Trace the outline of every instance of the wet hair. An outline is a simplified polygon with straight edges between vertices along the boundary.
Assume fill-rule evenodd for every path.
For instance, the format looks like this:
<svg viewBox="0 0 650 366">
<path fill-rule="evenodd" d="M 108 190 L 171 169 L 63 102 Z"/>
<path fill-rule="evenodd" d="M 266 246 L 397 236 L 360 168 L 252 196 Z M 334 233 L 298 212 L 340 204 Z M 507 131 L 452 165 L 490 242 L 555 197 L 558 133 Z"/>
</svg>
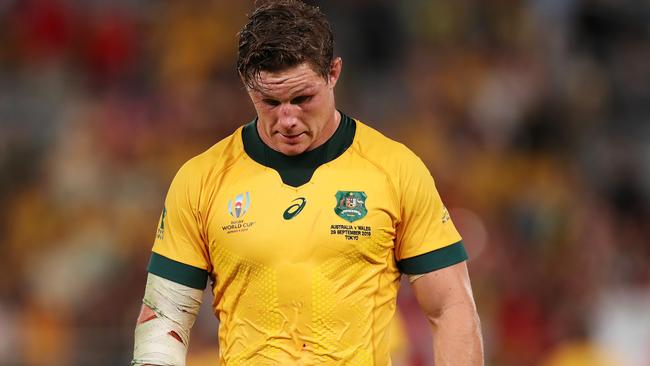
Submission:
<svg viewBox="0 0 650 366">
<path fill-rule="evenodd" d="M 237 70 L 245 85 L 250 88 L 255 88 L 261 71 L 280 72 L 306 62 L 311 66 L 313 70 L 327 80 L 330 71 L 333 58 L 334 38 L 332 29 L 327 19 L 318 7 L 312 6 L 296 0 L 272 0 L 270 1 L 257 1 L 255 10 L 249 16 L 249 21 L 238 34 L 239 38 Z"/>
</svg>

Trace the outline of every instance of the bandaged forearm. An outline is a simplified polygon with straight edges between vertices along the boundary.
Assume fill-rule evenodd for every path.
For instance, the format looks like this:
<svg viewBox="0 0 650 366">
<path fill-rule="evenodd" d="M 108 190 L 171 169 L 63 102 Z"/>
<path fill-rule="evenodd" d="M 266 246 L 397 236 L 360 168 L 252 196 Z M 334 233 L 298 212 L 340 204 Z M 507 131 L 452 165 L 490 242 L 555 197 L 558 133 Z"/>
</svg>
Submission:
<svg viewBox="0 0 650 366">
<path fill-rule="evenodd" d="M 133 365 L 184 366 L 186 362 L 186 356 L 190 335 L 190 330 L 193 325 L 199 310 L 203 291 L 173 282 L 150 273 L 148 276 L 143 303 L 153 310 L 156 316 L 142 322 L 136 326 Z M 180 338 L 180 342 L 174 335 Z"/>
</svg>

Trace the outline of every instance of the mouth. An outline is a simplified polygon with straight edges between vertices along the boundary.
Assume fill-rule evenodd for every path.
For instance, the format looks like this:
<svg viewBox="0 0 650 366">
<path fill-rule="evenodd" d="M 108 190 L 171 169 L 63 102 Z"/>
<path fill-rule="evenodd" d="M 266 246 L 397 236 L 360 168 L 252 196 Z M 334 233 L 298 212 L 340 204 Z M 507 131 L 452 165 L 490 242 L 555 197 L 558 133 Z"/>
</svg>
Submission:
<svg viewBox="0 0 650 366">
<path fill-rule="evenodd" d="M 277 133 L 282 137 L 282 139 L 289 143 L 294 143 L 298 141 L 299 139 L 304 133 L 292 134 L 279 133 L 281 132 Z"/>
</svg>

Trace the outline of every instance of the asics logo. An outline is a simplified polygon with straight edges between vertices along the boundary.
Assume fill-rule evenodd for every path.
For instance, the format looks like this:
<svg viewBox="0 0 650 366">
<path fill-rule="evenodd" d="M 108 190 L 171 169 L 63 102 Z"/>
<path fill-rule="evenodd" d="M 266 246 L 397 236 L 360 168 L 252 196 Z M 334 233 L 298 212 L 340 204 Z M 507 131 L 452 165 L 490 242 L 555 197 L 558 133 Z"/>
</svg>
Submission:
<svg viewBox="0 0 650 366">
<path fill-rule="evenodd" d="M 290 220 L 292 219 L 300 213 L 305 206 L 306 204 L 306 199 L 302 197 L 293 200 L 292 202 L 296 202 L 288 207 L 284 212 L 282 217 L 286 220 Z"/>
</svg>

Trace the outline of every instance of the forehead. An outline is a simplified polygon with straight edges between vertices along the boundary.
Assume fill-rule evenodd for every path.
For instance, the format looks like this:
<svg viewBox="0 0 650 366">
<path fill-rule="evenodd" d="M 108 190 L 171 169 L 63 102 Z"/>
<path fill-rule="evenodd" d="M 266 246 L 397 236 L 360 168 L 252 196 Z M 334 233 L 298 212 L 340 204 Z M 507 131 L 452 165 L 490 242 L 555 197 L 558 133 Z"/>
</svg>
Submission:
<svg viewBox="0 0 650 366">
<path fill-rule="evenodd" d="M 316 89 L 325 85 L 325 80 L 320 74 L 316 73 L 310 65 L 306 63 L 301 64 L 285 70 L 274 72 L 262 71 L 256 81 L 254 91 L 258 92 L 263 95 L 280 97 Z"/>
</svg>

